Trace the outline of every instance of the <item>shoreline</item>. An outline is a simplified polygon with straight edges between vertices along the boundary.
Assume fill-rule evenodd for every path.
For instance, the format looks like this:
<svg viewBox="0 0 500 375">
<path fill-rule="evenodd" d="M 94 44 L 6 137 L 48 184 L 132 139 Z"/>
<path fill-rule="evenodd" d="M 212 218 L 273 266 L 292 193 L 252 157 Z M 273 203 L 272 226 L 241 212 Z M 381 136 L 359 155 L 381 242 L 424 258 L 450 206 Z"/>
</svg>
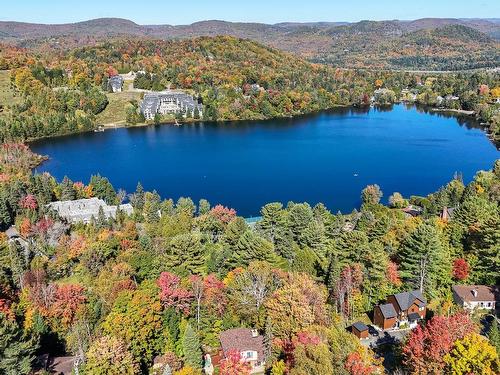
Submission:
<svg viewBox="0 0 500 375">
<path fill-rule="evenodd" d="M 438 108 L 431 108 L 431 111 L 436 112 L 447 112 L 461 114 L 463 115 L 472 116 L 476 114 L 475 111 L 471 111 L 459 109 Z"/>
</svg>

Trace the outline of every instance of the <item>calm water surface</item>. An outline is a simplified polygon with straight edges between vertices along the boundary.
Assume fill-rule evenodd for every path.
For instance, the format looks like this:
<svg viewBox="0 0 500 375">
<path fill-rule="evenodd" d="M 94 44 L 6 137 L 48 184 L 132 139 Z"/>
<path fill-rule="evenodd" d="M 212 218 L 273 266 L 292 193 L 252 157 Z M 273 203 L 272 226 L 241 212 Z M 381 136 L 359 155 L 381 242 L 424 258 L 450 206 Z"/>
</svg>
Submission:
<svg viewBox="0 0 500 375">
<path fill-rule="evenodd" d="M 372 109 L 367 112 L 345 109 L 295 119 L 217 124 L 207 123 L 180 126 L 161 126 L 111 130 L 101 133 L 89 133 L 37 142 L 32 144 L 33 151 L 50 156 L 50 160 L 38 168 L 38 172 L 48 171 L 60 180 L 66 175 L 75 181 L 88 182 L 90 175 L 98 173 L 109 178 L 116 188 L 122 188 L 129 192 L 133 192 L 139 180 L 147 190 L 156 189 L 163 198 L 192 197 L 195 202 L 202 198 L 233 207 L 243 216 L 258 215 L 261 206 L 271 201 L 306 201 L 312 204 L 323 202 L 330 210 L 348 212 L 360 205 L 360 190 L 369 184 L 379 183 L 387 198 L 394 190 L 406 195 L 424 195 L 434 191 L 451 179 L 456 171 L 462 173 L 465 182 L 469 182 L 477 170 L 490 168 L 500 154 L 482 131 L 454 117 L 425 113 L 414 108 L 397 105 L 391 110 Z"/>
</svg>

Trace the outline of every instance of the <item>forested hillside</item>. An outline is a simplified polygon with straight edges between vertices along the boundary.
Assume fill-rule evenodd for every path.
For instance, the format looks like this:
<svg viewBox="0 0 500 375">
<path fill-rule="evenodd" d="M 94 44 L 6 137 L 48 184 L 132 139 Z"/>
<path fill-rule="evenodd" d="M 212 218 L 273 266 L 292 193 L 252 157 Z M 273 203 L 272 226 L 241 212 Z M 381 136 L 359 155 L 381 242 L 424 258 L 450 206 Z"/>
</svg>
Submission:
<svg viewBox="0 0 500 375">
<path fill-rule="evenodd" d="M 412 21 L 362 21 L 354 23 L 333 23 L 325 22 L 301 24 L 293 23 L 284 23 L 273 25 L 254 23 L 235 23 L 220 21 L 203 21 L 188 25 L 138 25 L 128 20 L 112 18 L 104 18 L 71 24 L 55 25 L 46 25 L 11 22 L 0 22 L 0 39 L 18 46 L 34 48 L 41 51 L 49 49 L 66 50 L 83 45 L 92 45 L 107 40 L 123 38 L 176 40 L 204 36 L 217 36 L 224 35 L 248 39 L 289 52 L 312 61 L 327 63 L 347 68 L 359 67 L 372 69 L 459 70 L 499 66 L 499 45 L 500 23 L 494 20 L 468 19 L 435 19 L 431 18 Z"/>
<path fill-rule="evenodd" d="M 36 356 L 70 356 L 82 374 L 100 374 L 105 370 L 115 374 L 201 374 L 202 354 L 218 355 L 221 332 L 238 327 L 256 328 L 263 337 L 265 365 L 272 374 L 381 374 L 386 370 L 398 373 L 448 373 L 457 365 L 473 366 L 481 375 L 498 373 L 499 327 L 485 328 L 490 338 L 479 337 L 481 323 L 452 303 L 450 287 L 455 284 L 499 284 L 498 240 L 500 233 L 500 160 L 491 171 L 481 171 L 467 187 L 458 177 L 429 197 L 403 197 L 397 193 L 391 194 L 389 207 L 379 204 L 383 193 L 374 184 L 361 191 L 362 207 L 347 215 L 333 214 L 323 205 L 269 203 L 261 209 L 262 219 L 253 227 L 231 209 L 202 200 L 196 205 L 190 198 L 162 199 L 154 192 L 145 192 L 140 185 L 129 198 L 134 210 L 129 216 L 119 211 L 115 219 L 107 219 L 102 210 L 89 224 L 66 225 L 46 205 L 52 201 L 96 197 L 110 204 L 119 203 L 125 194 L 116 191 L 106 178 L 94 175 L 87 184 L 66 179 L 58 182 L 48 174 L 31 175 L 29 171 L 37 159 L 24 145 L 11 144 L 1 146 L 0 227 L 4 230 L 15 224 L 16 238 L 9 229 L 10 242 L 4 234 L 0 238 L 0 331 L 2 339 L 0 369 L 7 374 L 27 374 L 37 366 Z M 370 322 L 367 313 L 393 293 L 421 287 L 428 302 L 428 323 L 408 333 L 407 339 L 372 352 L 345 328 L 355 321 Z M 216 364 L 222 375 L 250 373 L 237 352 Z M 410 216 L 401 210 L 410 203 L 422 207 L 422 215 Z M 456 208 L 452 218 L 439 218 L 445 207 Z M 485 354 L 480 362 L 473 354 L 477 349 Z"/>
</svg>

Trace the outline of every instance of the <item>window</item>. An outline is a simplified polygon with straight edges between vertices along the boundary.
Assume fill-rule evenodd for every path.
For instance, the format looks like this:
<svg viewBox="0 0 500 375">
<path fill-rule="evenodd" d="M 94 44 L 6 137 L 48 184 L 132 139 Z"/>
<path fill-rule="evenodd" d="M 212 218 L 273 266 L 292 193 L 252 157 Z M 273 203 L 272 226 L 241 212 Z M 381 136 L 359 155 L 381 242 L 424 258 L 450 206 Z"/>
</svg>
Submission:
<svg viewBox="0 0 500 375">
<path fill-rule="evenodd" d="M 254 351 L 246 351 L 242 353 L 242 357 L 247 360 L 257 359 L 257 353 Z"/>
</svg>

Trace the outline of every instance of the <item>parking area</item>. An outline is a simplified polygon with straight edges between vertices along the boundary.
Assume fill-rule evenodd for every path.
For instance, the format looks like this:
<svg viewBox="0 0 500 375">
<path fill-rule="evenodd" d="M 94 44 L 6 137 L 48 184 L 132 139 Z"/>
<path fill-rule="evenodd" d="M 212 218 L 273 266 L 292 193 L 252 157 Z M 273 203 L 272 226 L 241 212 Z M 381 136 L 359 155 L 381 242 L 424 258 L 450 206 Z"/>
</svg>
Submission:
<svg viewBox="0 0 500 375">
<path fill-rule="evenodd" d="M 387 344 L 396 344 L 402 341 L 411 330 L 410 329 L 398 330 L 382 331 L 371 325 L 367 327 L 369 327 L 369 337 L 360 341 L 362 345 L 372 348 Z"/>
</svg>

